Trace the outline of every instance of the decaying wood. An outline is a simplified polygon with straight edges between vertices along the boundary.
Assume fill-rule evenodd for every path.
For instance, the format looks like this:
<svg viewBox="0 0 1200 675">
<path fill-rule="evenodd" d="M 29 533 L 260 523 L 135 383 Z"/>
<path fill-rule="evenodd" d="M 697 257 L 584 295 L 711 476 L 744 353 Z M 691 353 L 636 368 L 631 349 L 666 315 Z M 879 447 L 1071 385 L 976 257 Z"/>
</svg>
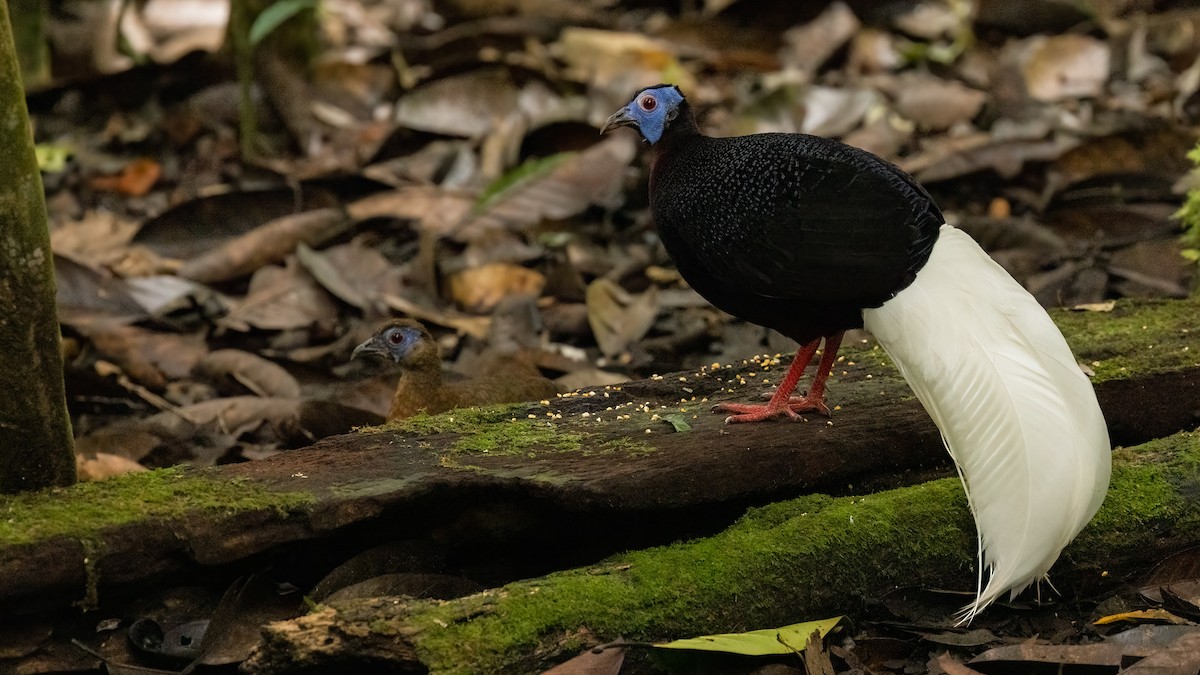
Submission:
<svg viewBox="0 0 1200 675">
<path fill-rule="evenodd" d="M 244 667 L 253 673 L 344 672 L 389 659 L 397 672 L 466 673 L 533 673 L 586 647 L 617 639 L 657 641 L 701 634 L 756 629 L 856 611 L 900 587 L 931 586 L 969 590 L 975 587 L 974 532 L 964 496 L 955 478 L 860 497 L 805 497 L 754 510 L 728 530 L 709 538 L 616 556 L 590 567 L 563 572 L 448 601 L 375 598 L 333 603 L 301 618 L 269 625 L 259 651 Z M 1116 452 L 1114 478 L 1106 505 L 1052 571 L 1056 587 L 1070 597 L 1077 588 L 1113 582 L 1132 570 L 1145 571 L 1145 561 L 1200 540 L 1200 496 L 1196 491 L 1195 465 L 1200 459 L 1200 433 L 1180 434 Z"/>
<path fill-rule="evenodd" d="M 456 570 L 487 586 L 588 563 L 613 552 L 718 532 L 750 507 L 813 492 L 862 494 L 949 474 L 937 431 L 881 353 L 868 347 L 847 355 L 830 390 L 834 419 L 726 427 L 707 407 L 717 400 L 745 399 L 770 390 L 787 363 L 682 373 L 501 411 L 453 413 L 411 423 L 406 431 L 382 429 L 328 439 L 313 447 L 252 463 L 185 473 L 188 477 L 221 484 L 237 481 L 238 492 L 257 497 L 256 505 L 224 509 L 202 504 L 167 517 L 155 515 L 57 530 L 55 535 L 8 537 L 0 522 L 0 602 L 18 612 L 68 605 L 98 588 L 100 599 L 154 575 L 225 565 L 259 554 L 293 559 L 299 543 L 321 539 L 311 550 L 315 572 L 327 571 L 351 553 L 379 541 L 403 539 L 437 542 Z M 1200 424 L 1198 350 L 1184 351 L 1197 314 L 1197 301 L 1124 303 L 1113 312 L 1057 315 L 1078 354 L 1103 380 L 1096 385 L 1116 443 L 1129 445 Z M 69 503 L 77 488 L 55 493 L 57 504 Z"/>
</svg>

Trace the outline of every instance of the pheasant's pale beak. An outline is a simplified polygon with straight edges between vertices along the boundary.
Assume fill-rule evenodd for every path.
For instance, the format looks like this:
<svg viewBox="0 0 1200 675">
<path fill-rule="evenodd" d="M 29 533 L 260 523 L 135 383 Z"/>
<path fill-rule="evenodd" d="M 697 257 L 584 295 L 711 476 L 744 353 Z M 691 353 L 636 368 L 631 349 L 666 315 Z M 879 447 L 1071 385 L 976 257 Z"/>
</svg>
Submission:
<svg viewBox="0 0 1200 675">
<path fill-rule="evenodd" d="M 629 114 L 627 106 L 618 111 L 609 117 L 599 133 L 603 134 L 612 129 L 624 126 L 636 126 L 638 121 Z"/>
</svg>

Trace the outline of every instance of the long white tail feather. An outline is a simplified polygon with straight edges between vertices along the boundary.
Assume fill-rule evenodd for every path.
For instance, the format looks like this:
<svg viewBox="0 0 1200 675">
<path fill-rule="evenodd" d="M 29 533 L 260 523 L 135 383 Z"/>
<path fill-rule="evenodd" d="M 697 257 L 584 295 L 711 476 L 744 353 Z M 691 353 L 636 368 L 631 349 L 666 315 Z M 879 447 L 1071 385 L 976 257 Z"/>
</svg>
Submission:
<svg viewBox="0 0 1200 675">
<path fill-rule="evenodd" d="M 950 226 L 943 226 L 930 258 L 912 284 L 879 308 L 863 310 L 865 326 L 881 343 L 937 425 L 964 484 L 979 535 L 980 577 L 976 599 L 959 613 L 960 624 L 966 622 L 1009 590 L 1013 596 L 1031 584 L 1043 580 L 1062 550 L 1090 520 L 1104 499 L 1112 467 L 1108 434 L 1093 388 L 1078 366 L 1063 336 L 1040 305 L 966 234 Z M 985 587 L 981 578 L 985 566 L 990 573 Z"/>
</svg>

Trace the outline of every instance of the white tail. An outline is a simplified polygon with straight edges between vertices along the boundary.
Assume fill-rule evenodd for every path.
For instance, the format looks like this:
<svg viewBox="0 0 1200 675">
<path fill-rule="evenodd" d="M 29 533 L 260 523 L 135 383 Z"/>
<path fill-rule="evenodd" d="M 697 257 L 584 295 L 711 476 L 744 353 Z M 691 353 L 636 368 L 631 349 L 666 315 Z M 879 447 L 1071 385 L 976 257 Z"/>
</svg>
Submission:
<svg viewBox="0 0 1200 675">
<path fill-rule="evenodd" d="M 1040 305 L 965 233 L 944 224 L 930 258 L 912 284 L 879 308 L 863 310 L 865 325 L 882 344 L 937 425 L 964 484 L 979 535 L 980 579 L 976 600 L 962 609 L 959 623 L 967 622 L 1007 590 L 1014 596 L 1033 582 L 1042 581 L 1062 550 L 1095 514 L 1104 498 L 1112 470 L 1107 429 L 1090 382 L 1078 366 L 1063 336 Z M 981 581 L 985 566 L 991 572 L 985 587 Z"/>
</svg>

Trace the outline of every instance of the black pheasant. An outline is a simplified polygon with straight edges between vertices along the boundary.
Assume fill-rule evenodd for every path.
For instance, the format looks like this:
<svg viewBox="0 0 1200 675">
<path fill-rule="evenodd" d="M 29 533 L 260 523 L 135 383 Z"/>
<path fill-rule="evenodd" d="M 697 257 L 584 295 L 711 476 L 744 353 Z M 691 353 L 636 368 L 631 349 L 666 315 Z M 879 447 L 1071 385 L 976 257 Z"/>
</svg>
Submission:
<svg viewBox="0 0 1200 675">
<path fill-rule="evenodd" d="M 990 580 L 963 614 L 966 620 L 1007 591 L 1016 592 L 1043 578 L 1061 551 L 1094 515 L 1106 492 L 1111 470 L 1107 430 L 1093 391 L 1057 328 L 1036 301 L 965 234 L 947 225 L 930 195 L 905 172 L 870 153 L 827 139 L 801 134 L 766 134 L 716 139 L 700 133 L 690 106 L 677 87 L 660 84 L 641 91 L 603 127 L 633 126 L 651 147 L 650 207 L 661 241 L 690 285 L 716 306 L 743 319 L 776 329 L 802 344 L 788 373 L 767 404 L 722 404 L 730 422 L 753 422 L 813 410 L 829 415 L 823 392 L 844 330 L 866 326 L 884 346 L 938 426 L 963 478 L 979 530 L 982 566 L 990 570 Z M 791 393 L 824 338 L 826 347 L 808 395 L 795 397 Z"/>
</svg>

